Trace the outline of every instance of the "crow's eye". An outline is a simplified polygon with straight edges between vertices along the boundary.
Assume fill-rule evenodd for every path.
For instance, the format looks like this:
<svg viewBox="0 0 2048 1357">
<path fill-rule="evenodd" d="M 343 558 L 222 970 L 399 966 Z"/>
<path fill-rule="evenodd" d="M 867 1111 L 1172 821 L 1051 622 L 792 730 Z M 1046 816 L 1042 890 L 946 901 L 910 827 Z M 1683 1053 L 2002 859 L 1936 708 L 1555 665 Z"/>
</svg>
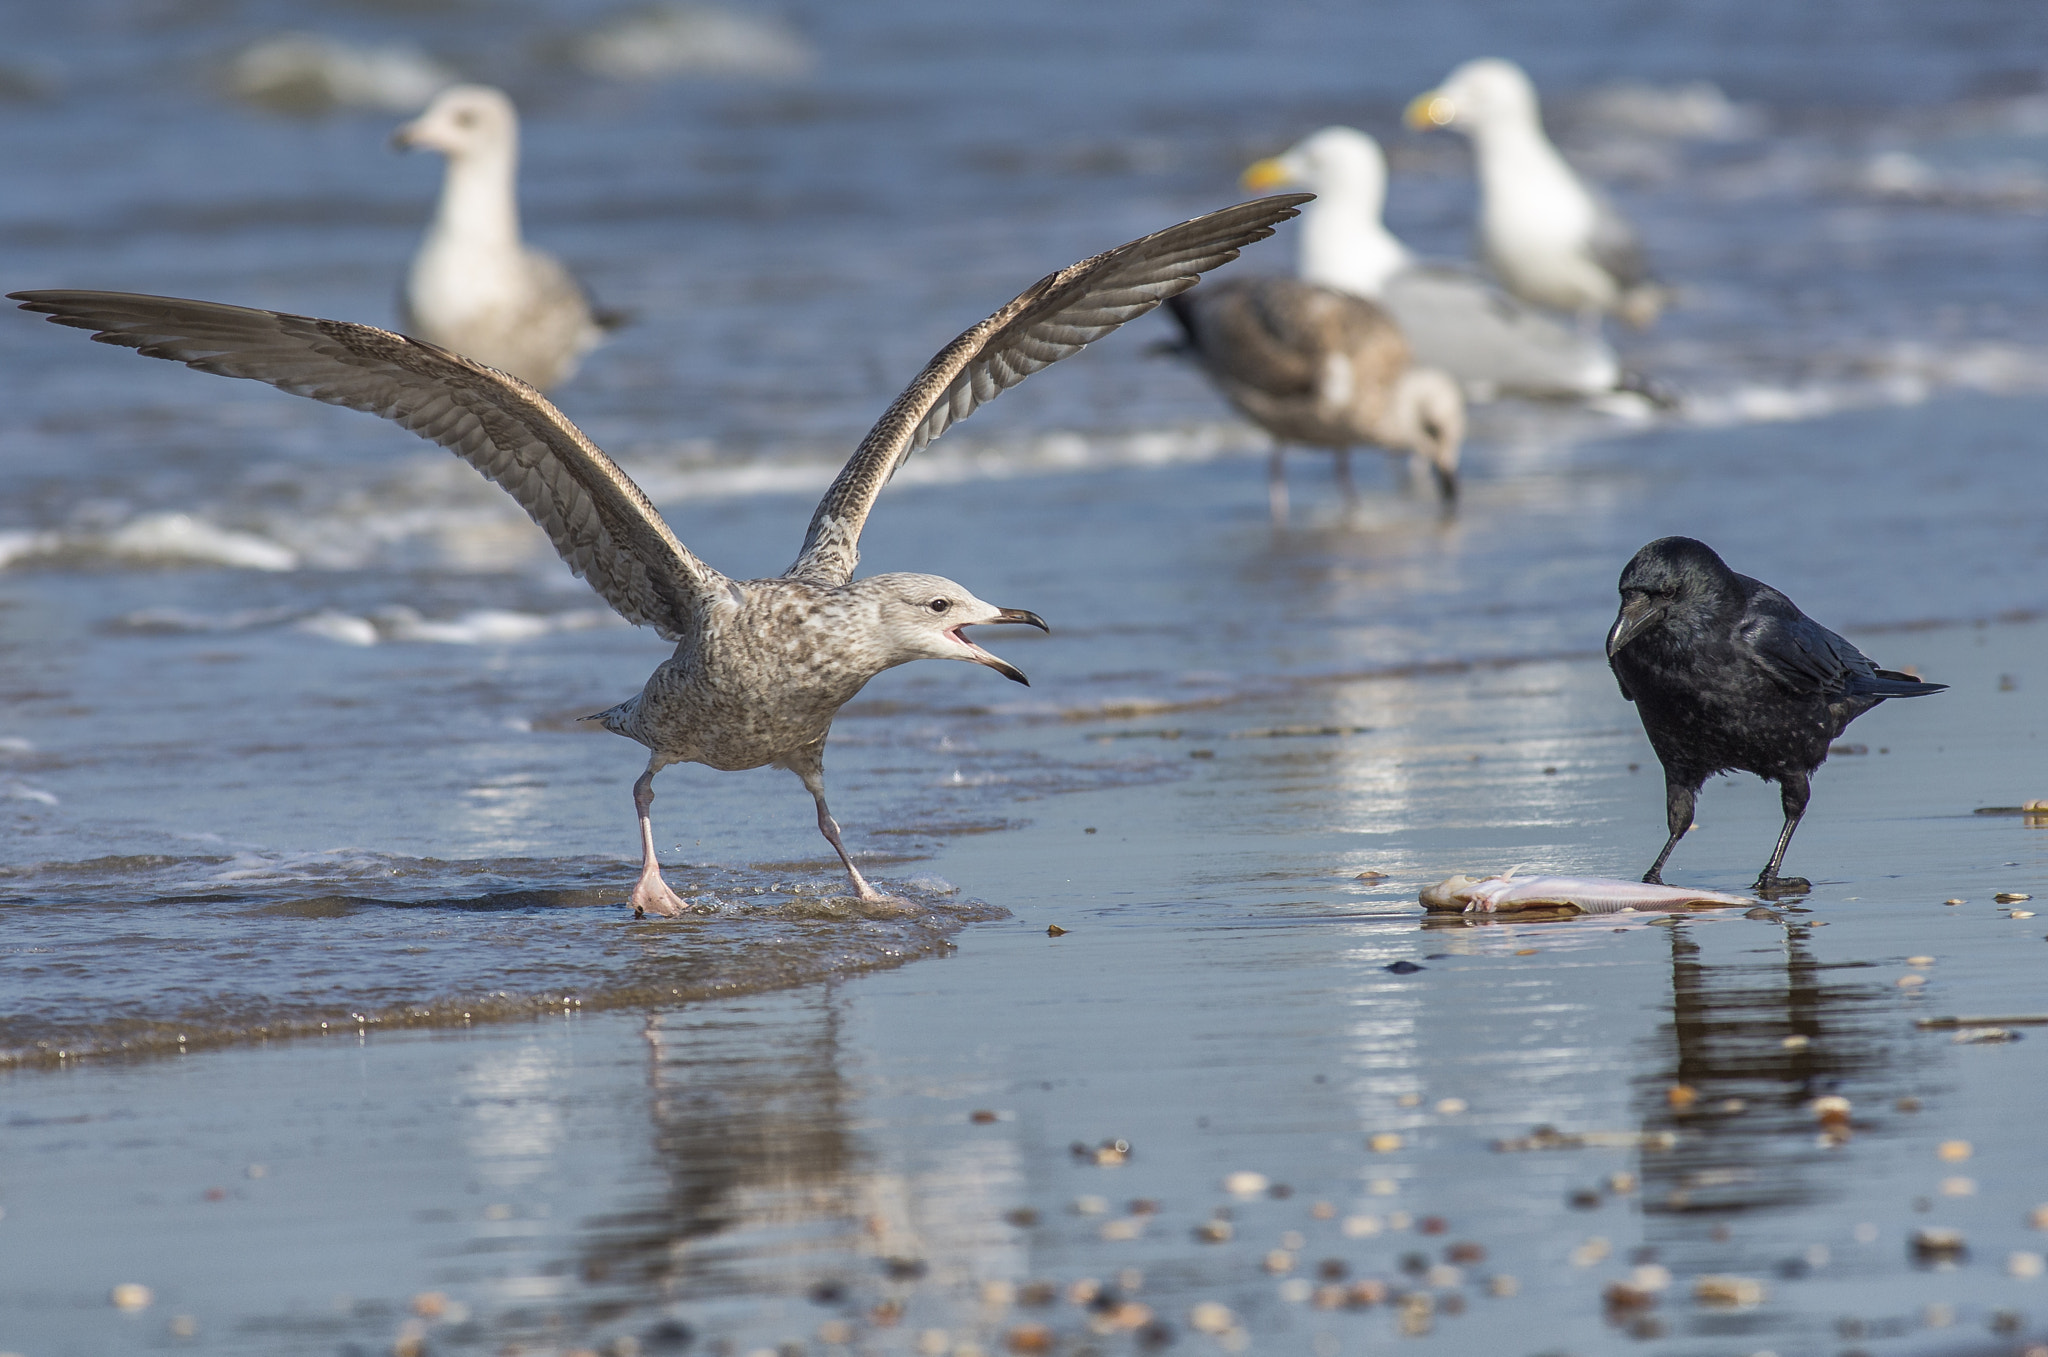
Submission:
<svg viewBox="0 0 2048 1357">
<path fill-rule="evenodd" d="M 951 605 L 950 600 L 942 597 L 933 599 L 928 605 L 929 609 L 936 614 L 942 614 L 948 611 Z"/>
</svg>

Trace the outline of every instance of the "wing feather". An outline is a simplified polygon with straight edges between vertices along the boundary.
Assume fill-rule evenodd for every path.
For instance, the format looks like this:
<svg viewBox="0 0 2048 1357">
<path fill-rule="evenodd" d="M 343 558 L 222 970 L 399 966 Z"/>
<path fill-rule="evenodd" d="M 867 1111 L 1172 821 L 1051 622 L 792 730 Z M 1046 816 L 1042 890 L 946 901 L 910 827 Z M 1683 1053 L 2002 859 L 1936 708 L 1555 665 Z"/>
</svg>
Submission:
<svg viewBox="0 0 2048 1357">
<path fill-rule="evenodd" d="M 683 547 L 647 498 L 622 470 L 536 390 L 517 379 L 434 345 L 369 326 L 199 301 L 105 292 L 37 291 L 8 294 L 26 310 L 47 315 L 53 323 L 93 331 L 93 339 L 213 374 L 261 381 L 302 397 L 379 415 L 461 457 L 512 495 L 549 537 L 564 561 L 626 619 L 679 641 L 724 579 Z"/>
<path fill-rule="evenodd" d="M 849 579 L 858 562 L 858 537 L 879 493 L 903 461 L 996 395 L 1192 286 L 1203 273 L 1235 258 L 1242 246 L 1265 238 L 1313 194 L 1285 194 L 1236 205 L 1157 232 L 1051 274 L 945 347 L 882 416 L 836 478 L 815 511 L 800 554 L 786 575 L 832 585 Z"/>
</svg>

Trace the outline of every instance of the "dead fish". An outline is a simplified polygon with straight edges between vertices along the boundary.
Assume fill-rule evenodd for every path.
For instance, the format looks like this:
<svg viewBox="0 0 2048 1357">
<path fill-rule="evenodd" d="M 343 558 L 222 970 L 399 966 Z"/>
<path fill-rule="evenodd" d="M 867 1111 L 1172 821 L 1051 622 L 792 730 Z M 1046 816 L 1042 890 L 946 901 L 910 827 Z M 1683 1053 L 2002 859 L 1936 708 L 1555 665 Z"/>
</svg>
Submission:
<svg viewBox="0 0 2048 1357">
<path fill-rule="evenodd" d="M 1543 876 L 1517 877 L 1513 870 L 1501 875 L 1477 880 L 1459 874 L 1422 891 L 1419 898 L 1425 909 L 1436 912 L 1511 912 L 1536 909 L 1575 908 L 1584 913 L 1599 914 L 1638 910 L 1666 910 L 1695 905 L 1756 906 L 1756 898 L 1688 888 L 1648 884 L 1638 881 L 1592 877 Z"/>
</svg>

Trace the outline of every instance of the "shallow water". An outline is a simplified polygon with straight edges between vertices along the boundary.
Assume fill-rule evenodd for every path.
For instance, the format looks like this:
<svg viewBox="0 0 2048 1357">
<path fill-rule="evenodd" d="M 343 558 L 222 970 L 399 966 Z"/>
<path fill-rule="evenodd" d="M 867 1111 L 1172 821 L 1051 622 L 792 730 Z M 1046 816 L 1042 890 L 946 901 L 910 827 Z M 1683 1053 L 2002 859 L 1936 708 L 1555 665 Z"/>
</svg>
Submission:
<svg viewBox="0 0 2048 1357">
<path fill-rule="evenodd" d="M 909 465 L 876 514 L 864 568 L 938 570 L 1056 630 L 988 638 L 1035 686 L 935 664 L 885 674 L 839 720 L 829 757 L 834 806 L 853 848 L 913 909 L 854 918 L 793 778 L 668 769 L 654 811 L 670 879 L 713 912 L 675 924 L 628 919 L 637 748 L 576 721 L 634 691 L 667 648 L 609 617 L 502 496 L 463 466 L 367 419 L 107 351 L 23 316 L 1 325 L 0 578 L 1 1047 L 0 1348 L 21 1353 L 385 1351 L 418 1335 L 436 1351 L 658 1351 L 687 1325 L 703 1349 L 992 1350 L 1039 1322 L 1070 1352 L 1150 1342 L 1134 1312 L 991 1303 L 983 1285 L 1094 1279 L 1147 1306 L 1187 1350 L 1381 1351 L 1422 1308 L 1318 1309 L 1319 1261 L 1430 1295 L 1436 1339 L 1469 1351 L 2003 1351 L 2048 1334 L 2048 1311 L 2006 1257 L 2035 1252 L 2042 1041 L 1959 1047 L 1915 1016 L 2039 1011 L 2028 951 L 2046 934 L 1990 897 L 2044 886 L 2041 829 L 1979 810 L 2048 796 L 2041 780 L 2044 338 L 2039 20 L 2003 7 L 1861 7 L 1854 22 L 1736 1 L 1664 15 L 1526 6 L 1367 8 L 786 6 L 818 63 L 799 79 L 607 83 L 562 55 L 604 16 L 586 7 L 106 3 L 22 15 L 0 107 L 0 253 L 8 286 L 121 286 L 385 322 L 437 168 L 381 149 L 395 112 L 281 118 L 220 93 L 222 60 L 282 28 L 412 43 L 523 103 L 528 232 L 638 317 L 559 395 L 710 561 L 741 576 L 782 570 L 817 492 L 878 409 L 943 340 L 1051 267 L 1231 199 L 1239 167 L 1336 118 L 1382 134 L 1396 162 L 1392 224 L 1429 253 L 1461 253 L 1471 196 L 1461 144 L 1397 131 L 1400 103 L 1484 44 L 1529 62 L 1565 143 L 1636 217 L 1685 304 L 1624 353 L 1684 397 L 1670 414 L 1504 404 L 1481 410 L 1456 519 L 1374 463 L 1358 513 L 1340 513 L 1323 458 L 1295 457 L 1296 527 L 1266 523 L 1259 444 L 1188 372 L 1144 353 L 1164 324 L 1148 320 L 1012 393 Z M 1954 686 L 1864 717 L 1822 777 L 1789 864 L 1820 884 L 1783 917 L 1422 925 L 1415 890 L 1456 870 L 1639 871 L 1662 839 L 1654 760 L 1598 658 L 1621 562 L 1660 533 L 1695 533 L 1878 656 Z M 1712 786 L 1671 872 L 1721 890 L 1747 884 L 1776 833 L 1776 795 L 1748 780 Z M 1678 1137 L 1673 1149 L 1492 1150 L 1542 1125 Z M 1608 1316 L 1599 1295 L 1646 1248 L 1677 1278 L 1657 1307 Z M 1761 1278 L 1761 1304 L 1716 1311 L 1689 1299 L 1699 1275 Z M 1855 1104 L 1848 1142 L 1821 1146 L 1807 1102 L 1837 1092 Z M 1463 1241 L 1486 1250 L 1457 1280 L 1399 1266 Z M 1921 1225 L 1965 1229 L 1967 1263 L 1909 1254 Z M 1293 1195 L 1232 1200 L 1221 1180 L 1261 1171 Z M 1121 1136 L 1135 1148 L 1116 1168 L 1068 1152 Z M 1237 1329 L 1190 1331 L 1200 1301 L 1230 1306 Z M 1260 1266 L 1290 1229 L 1305 1236 L 1285 1277 Z M 105 1303 L 123 1280 L 156 1290 L 134 1315 Z M 1239 266 L 1286 269 L 1284 237 Z M 1228 1204 L 1231 1241 L 1194 1238 Z"/>
</svg>

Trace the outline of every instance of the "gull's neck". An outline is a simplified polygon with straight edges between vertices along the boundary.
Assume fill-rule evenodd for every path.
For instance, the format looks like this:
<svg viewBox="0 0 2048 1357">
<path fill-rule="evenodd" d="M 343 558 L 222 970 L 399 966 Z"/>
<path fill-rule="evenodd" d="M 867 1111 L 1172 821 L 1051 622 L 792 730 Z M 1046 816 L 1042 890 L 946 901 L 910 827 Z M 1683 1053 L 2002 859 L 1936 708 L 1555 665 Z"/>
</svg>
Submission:
<svg viewBox="0 0 2048 1357">
<path fill-rule="evenodd" d="M 1303 207 L 1297 272 L 1302 280 L 1374 300 L 1380 296 L 1388 279 L 1409 265 L 1411 257 L 1405 246 L 1385 229 L 1381 217 L 1383 195 L 1360 183 L 1319 183 L 1317 198 Z"/>
<path fill-rule="evenodd" d="M 448 244 L 470 251 L 518 251 L 521 243 L 516 191 L 517 149 L 513 143 L 501 146 L 479 148 L 448 157 L 442 193 L 428 233 L 429 245 Z"/>
</svg>

